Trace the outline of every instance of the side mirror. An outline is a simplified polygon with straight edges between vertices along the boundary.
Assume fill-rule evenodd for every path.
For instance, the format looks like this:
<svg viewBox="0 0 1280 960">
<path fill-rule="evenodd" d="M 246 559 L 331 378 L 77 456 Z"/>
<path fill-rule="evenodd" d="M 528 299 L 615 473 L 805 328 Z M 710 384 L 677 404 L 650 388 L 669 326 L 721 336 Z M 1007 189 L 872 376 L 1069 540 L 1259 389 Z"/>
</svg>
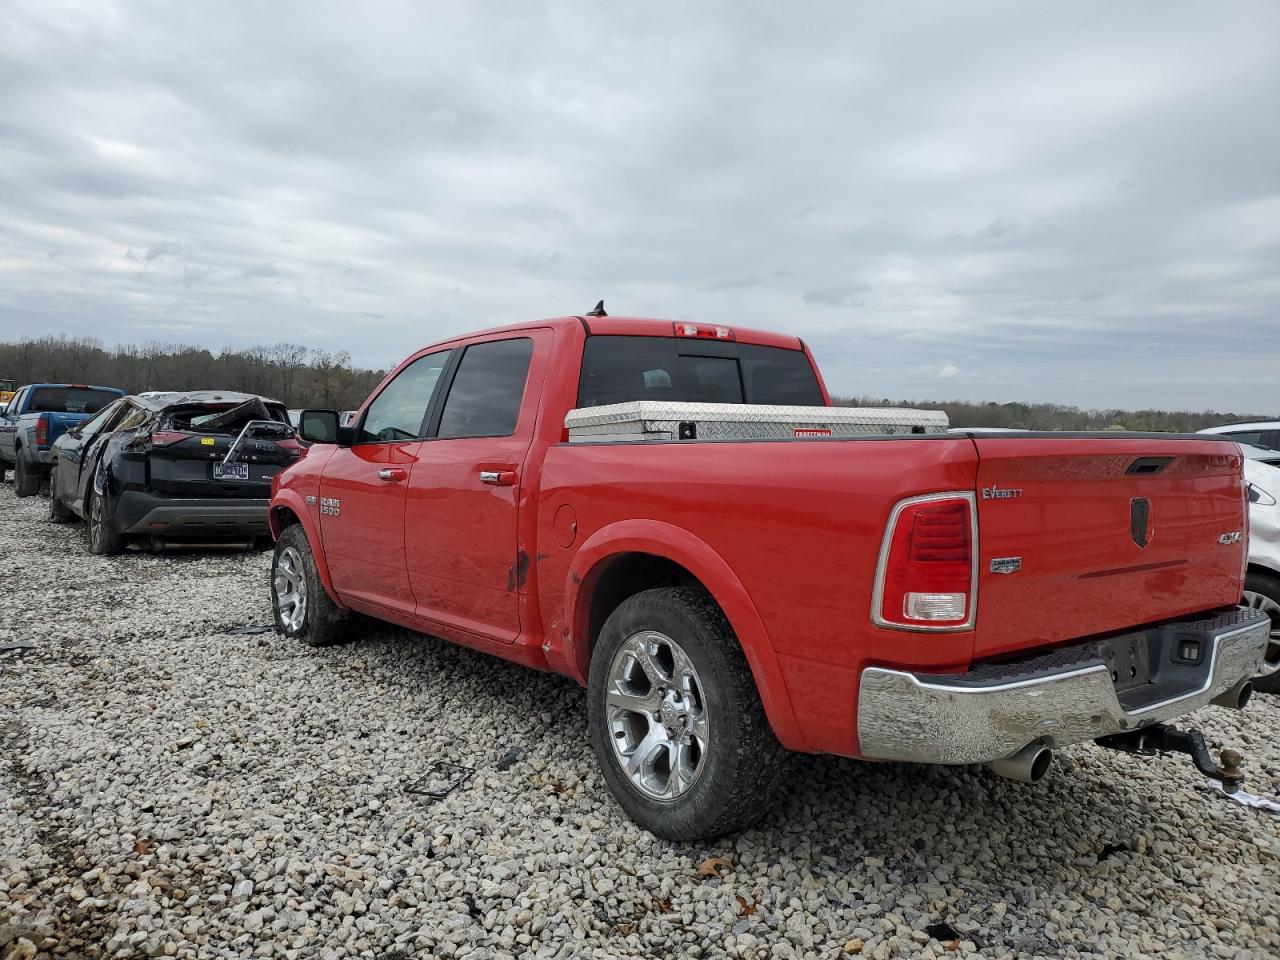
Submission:
<svg viewBox="0 0 1280 960">
<path fill-rule="evenodd" d="M 338 411 L 323 409 L 303 409 L 299 416 L 298 434 L 302 439 L 312 443 L 324 443 L 350 446 L 352 438 L 350 429 L 341 426 Z"/>
</svg>

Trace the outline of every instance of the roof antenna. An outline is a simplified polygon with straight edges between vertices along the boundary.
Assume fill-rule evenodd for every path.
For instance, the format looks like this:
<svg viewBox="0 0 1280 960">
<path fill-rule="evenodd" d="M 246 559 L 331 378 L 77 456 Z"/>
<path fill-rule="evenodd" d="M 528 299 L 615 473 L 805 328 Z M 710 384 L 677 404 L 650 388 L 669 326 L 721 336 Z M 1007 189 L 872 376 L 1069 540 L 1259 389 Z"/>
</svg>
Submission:
<svg viewBox="0 0 1280 960">
<path fill-rule="evenodd" d="M 608 315 L 605 310 L 604 301 L 600 300 L 592 311 L 585 314 L 585 316 L 592 317 L 607 317 Z"/>
</svg>

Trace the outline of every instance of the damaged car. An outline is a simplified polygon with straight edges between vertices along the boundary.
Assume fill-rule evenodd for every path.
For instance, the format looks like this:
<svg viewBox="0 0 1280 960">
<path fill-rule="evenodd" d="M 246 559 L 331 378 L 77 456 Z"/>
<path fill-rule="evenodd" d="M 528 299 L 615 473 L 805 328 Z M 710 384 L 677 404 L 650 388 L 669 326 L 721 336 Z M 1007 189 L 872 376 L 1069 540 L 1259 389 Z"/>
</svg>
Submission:
<svg viewBox="0 0 1280 960">
<path fill-rule="evenodd" d="M 97 554 L 118 553 L 132 540 L 147 538 L 157 547 L 167 542 L 253 541 L 270 536 L 266 510 L 273 477 L 304 454 L 282 403 L 256 396 L 231 392 L 202 391 L 140 394 L 121 398 L 63 436 L 54 444 L 48 517 L 56 523 L 82 519 L 88 523 L 90 552 Z"/>
</svg>

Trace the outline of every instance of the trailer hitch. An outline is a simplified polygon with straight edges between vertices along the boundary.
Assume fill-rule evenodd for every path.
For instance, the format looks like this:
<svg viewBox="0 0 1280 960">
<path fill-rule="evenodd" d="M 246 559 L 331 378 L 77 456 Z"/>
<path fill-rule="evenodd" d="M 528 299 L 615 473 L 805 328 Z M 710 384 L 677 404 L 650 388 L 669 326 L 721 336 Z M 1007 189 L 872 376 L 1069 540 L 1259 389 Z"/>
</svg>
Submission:
<svg viewBox="0 0 1280 960">
<path fill-rule="evenodd" d="M 1165 724 L 1154 724 L 1142 729 L 1102 737 L 1094 741 L 1100 746 L 1146 756 L 1165 753 L 1180 752 L 1189 755 L 1195 767 L 1206 777 L 1220 782 L 1225 793 L 1231 794 L 1239 791 L 1244 783 L 1243 757 L 1237 750 L 1226 748 L 1220 752 L 1220 765 L 1213 762 L 1203 736 L 1198 729 L 1183 731 Z"/>
</svg>

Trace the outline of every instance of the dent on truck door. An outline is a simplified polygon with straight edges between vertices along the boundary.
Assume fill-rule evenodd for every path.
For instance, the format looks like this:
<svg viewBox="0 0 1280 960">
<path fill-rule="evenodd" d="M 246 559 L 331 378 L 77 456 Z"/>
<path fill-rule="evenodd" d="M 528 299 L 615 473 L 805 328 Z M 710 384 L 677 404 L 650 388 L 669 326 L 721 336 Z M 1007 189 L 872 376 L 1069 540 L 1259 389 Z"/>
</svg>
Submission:
<svg viewBox="0 0 1280 960">
<path fill-rule="evenodd" d="M 536 330 L 517 337 L 471 343 L 465 349 L 409 483 L 406 517 L 409 575 L 421 617 L 510 644 L 519 634 L 519 592 L 530 562 L 518 555 L 517 524 L 523 464 L 532 440 L 542 370 L 551 341 L 550 331 Z"/>
<path fill-rule="evenodd" d="M 411 613 L 415 608 L 405 563 L 404 511 L 407 482 L 417 461 L 428 411 L 451 351 L 444 350 L 410 359 L 369 405 L 356 427 L 356 441 L 352 447 L 337 449 L 324 467 L 317 506 L 323 543 L 334 588 L 341 595 Z"/>
</svg>

